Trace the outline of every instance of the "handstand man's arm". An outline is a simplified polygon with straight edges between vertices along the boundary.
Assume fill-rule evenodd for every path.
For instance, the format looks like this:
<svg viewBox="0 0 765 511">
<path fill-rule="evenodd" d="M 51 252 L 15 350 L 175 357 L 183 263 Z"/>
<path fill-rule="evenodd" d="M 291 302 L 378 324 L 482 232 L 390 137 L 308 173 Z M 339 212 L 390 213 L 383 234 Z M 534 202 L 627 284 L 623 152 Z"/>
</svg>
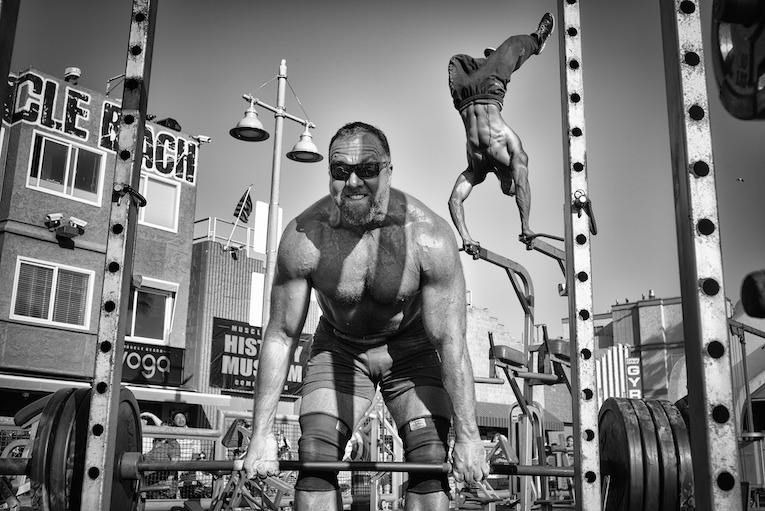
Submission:
<svg viewBox="0 0 765 511">
<path fill-rule="evenodd" d="M 277 406 L 281 395 L 291 359 L 302 329 L 307 312 L 310 296 L 310 286 L 306 277 L 294 260 L 300 257 L 300 249 L 294 225 L 290 224 L 285 233 L 280 246 L 277 258 L 277 266 L 272 289 L 270 318 L 261 348 L 254 396 L 252 434 L 244 464 L 248 477 L 273 475 L 278 473 L 278 449 L 276 440 L 272 430 L 274 423 Z M 267 463 L 258 463 L 265 459 Z"/>
<path fill-rule="evenodd" d="M 466 287 L 457 249 L 450 235 L 451 230 L 445 221 L 438 218 L 431 238 L 422 243 L 420 258 L 423 272 L 422 303 L 423 324 L 429 337 L 435 345 L 441 357 L 443 384 L 452 401 L 455 442 L 453 454 L 453 468 L 455 480 L 471 484 L 484 479 L 490 473 L 475 418 L 475 394 L 473 374 L 466 343 Z"/>
<path fill-rule="evenodd" d="M 476 259 L 480 248 L 479 242 L 473 240 L 468 231 L 465 220 L 463 203 L 472 191 L 474 185 L 480 183 L 476 181 L 474 172 L 469 169 L 459 175 L 456 181 L 448 203 L 450 213 L 452 220 L 462 239 L 464 250 Z"/>
</svg>

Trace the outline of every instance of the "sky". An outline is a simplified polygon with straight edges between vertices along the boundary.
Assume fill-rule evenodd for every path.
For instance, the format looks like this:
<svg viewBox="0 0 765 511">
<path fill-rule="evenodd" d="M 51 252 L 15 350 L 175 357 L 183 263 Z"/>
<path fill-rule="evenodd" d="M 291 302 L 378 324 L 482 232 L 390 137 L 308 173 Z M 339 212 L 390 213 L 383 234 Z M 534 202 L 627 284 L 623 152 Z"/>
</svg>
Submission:
<svg viewBox="0 0 765 511">
<path fill-rule="evenodd" d="M 497 46 L 509 35 L 533 32 L 545 10 L 557 14 L 557 0 L 389 0 L 385 3 L 343 0 L 272 2 L 237 0 L 161 0 L 158 9 L 147 110 L 159 119 L 173 117 L 186 133 L 213 137 L 200 148 L 196 218 L 218 217 L 232 221 L 235 204 L 251 183 L 255 200 L 269 201 L 274 140 L 249 144 L 228 135 L 248 107 L 241 94 L 248 93 L 275 106 L 280 59 L 286 59 L 288 81 L 287 112 L 316 123 L 313 140 L 325 156 L 331 136 L 346 122 L 359 120 L 379 126 L 389 137 L 393 167 L 393 186 L 415 196 L 440 215 L 449 219 L 447 201 L 457 175 L 466 168 L 464 128 L 448 94 L 447 63 L 454 53 L 481 55 L 485 46 Z M 616 302 L 635 301 L 652 291 L 661 299 L 680 295 L 659 2 L 584 0 L 580 2 L 588 186 L 599 233 L 591 239 L 594 313 L 607 313 Z M 720 104 L 712 66 L 711 2 L 701 2 L 706 71 L 723 256 L 725 294 L 736 303 L 746 274 L 765 267 L 765 122 L 741 121 L 728 114 Z M 31 67 L 62 78 L 65 67 L 81 67 L 80 85 L 105 93 L 107 79 L 124 73 L 132 2 L 128 0 L 23 0 L 20 11 L 11 69 L 18 72 Z M 518 134 L 528 155 L 532 201 L 530 224 L 534 231 L 563 236 L 564 176 L 559 45 L 556 32 L 541 55 L 531 58 L 512 76 L 502 116 Z M 465 202 L 466 221 L 473 237 L 489 250 L 519 263 L 530 272 L 535 293 L 535 324 L 547 324 L 551 337 L 568 337 L 560 322 L 569 310 L 556 288 L 565 281 L 555 261 L 517 242 L 520 226 L 515 202 L 501 193 L 497 180 L 490 176 Z M 463 264 L 473 306 L 486 308 L 520 340 L 524 317 L 504 270 L 462 254 Z M 327 161 L 305 165 L 282 158 L 280 201 L 286 222 L 328 192 Z M 303 126 L 288 120 L 284 122 L 284 154 L 297 142 Z M 261 108 L 258 117 L 273 135 L 273 113 Z M 121 98 L 119 86 L 110 96 Z"/>
</svg>

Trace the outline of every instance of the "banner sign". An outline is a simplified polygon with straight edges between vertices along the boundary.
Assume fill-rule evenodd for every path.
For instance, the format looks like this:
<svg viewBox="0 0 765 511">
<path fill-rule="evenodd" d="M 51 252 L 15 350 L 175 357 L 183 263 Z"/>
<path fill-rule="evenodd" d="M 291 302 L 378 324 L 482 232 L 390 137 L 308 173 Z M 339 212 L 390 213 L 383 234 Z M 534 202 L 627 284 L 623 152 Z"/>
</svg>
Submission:
<svg viewBox="0 0 765 511">
<path fill-rule="evenodd" d="M 119 104 L 99 95 L 94 95 L 73 85 L 34 71 L 28 70 L 19 76 L 10 97 L 14 100 L 6 104 L 2 119 L 11 123 L 24 122 L 41 126 L 85 143 L 93 143 L 114 153 L 118 148 L 118 125 L 121 109 Z M 142 170 L 194 185 L 196 181 L 198 143 L 195 139 L 155 123 L 147 123 L 144 131 Z M 8 110 L 8 105 L 13 105 L 12 109 Z"/>
<path fill-rule="evenodd" d="M 211 352 L 210 386 L 220 388 L 227 393 L 251 395 L 255 385 L 260 353 L 262 337 L 261 327 L 245 323 L 216 317 L 213 321 Z M 289 396 L 297 395 L 303 379 L 303 372 L 308 356 L 308 349 L 312 336 L 308 334 L 302 334 L 290 365 L 282 395 Z"/>
<path fill-rule="evenodd" d="M 179 386 L 183 383 L 184 360 L 184 349 L 156 345 L 125 342 L 123 358 L 122 381 L 128 383 L 151 384 L 170 386 Z"/>
<path fill-rule="evenodd" d="M 630 357 L 625 359 L 625 366 L 627 385 L 626 384 L 627 396 L 629 398 L 642 399 L 641 371 L 640 358 L 636 357 Z"/>
</svg>

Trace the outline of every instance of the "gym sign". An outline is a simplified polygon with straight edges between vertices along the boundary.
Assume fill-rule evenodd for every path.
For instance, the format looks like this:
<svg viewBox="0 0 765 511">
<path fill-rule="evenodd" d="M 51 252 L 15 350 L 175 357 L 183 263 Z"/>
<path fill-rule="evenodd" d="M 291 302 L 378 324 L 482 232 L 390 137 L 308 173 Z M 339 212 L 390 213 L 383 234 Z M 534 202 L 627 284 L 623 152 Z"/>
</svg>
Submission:
<svg viewBox="0 0 765 511">
<path fill-rule="evenodd" d="M 123 357 L 122 382 L 130 383 L 151 384 L 169 386 L 181 386 L 183 379 L 183 373 L 184 349 L 162 346 L 125 342 Z"/>
<path fill-rule="evenodd" d="M 225 392 L 251 394 L 255 386 L 262 338 L 261 328 L 241 322 L 219 318 L 213 318 L 213 332 L 211 346 L 211 360 L 210 385 L 221 389 Z M 283 395 L 294 396 L 298 393 L 303 377 L 303 369 L 308 357 L 308 346 L 312 337 L 307 334 L 301 334 L 298 346 L 294 352 L 283 391 Z"/>
<path fill-rule="evenodd" d="M 626 397 L 639 399 L 642 398 L 642 389 L 641 380 L 642 376 L 641 371 L 640 358 L 636 357 L 629 357 L 625 359 L 626 387 Z"/>
</svg>

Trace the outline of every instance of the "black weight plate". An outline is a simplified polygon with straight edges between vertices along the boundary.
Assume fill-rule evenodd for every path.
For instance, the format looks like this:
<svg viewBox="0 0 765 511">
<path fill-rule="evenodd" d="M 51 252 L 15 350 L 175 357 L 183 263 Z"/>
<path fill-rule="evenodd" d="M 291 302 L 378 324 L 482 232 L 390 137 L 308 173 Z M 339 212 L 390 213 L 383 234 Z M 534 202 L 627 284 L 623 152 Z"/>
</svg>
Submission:
<svg viewBox="0 0 765 511">
<path fill-rule="evenodd" d="M 56 455 L 56 466 L 65 468 L 64 474 L 53 474 L 51 481 L 57 489 L 63 484 L 70 486 L 66 491 L 56 490 L 62 495 L 66 495 L 66 501 L 49 511 L 74 511 L 80 509 L 83 478 L 85 471 L 91 389 L 81 389 L 64 406 L 59 430 L 57 443 L 60 451 L 66 451 L 66 456 Z M 122 481 L 119 476 L 119 460 L 123 452 L 140 452 L 142 448 L 139 408 L 135 399 L 129 390 L 121 389 L 116 421 L 115 466 L 112 481 L 110 511 L 136 511 L 139 505 L 139 482 L 131 480 Z M 73 415 L 72 410 L 77 410 Z"/>
<path fill-rule="evenodd" d="M 32 508 L 42 511 L 51 511 L 48 472 L 57 425 L 65 402 L 75 390 L 74 388 L 65 388 L 57 391 L 49 398 L 41 414 L 32 453 L 30 474 L 33 486 Z"/>
<path fill-rule="evenodd" d="M 713 65 L 721 102 L 729 113 L 739 119 L 765 119 L 765 90 L 760 85 L 763 76 L 762 71 L 765 60 L 765 34 L 763 30 L 765 16 L 760 16 L 758 20 L 753 18 L 748 26 L 740 23 L 723 23 L 713 18 L 711 28 Z"/>
<path fill-rule="evenodd" d="M 643 462 L 643 511 L 656 511 L 659 505 L 660 499 L 661 469 L 660 457 L 655 428 L 653 420 L 650 412 L 644 401 L 640 399 L 630 399 L 639 424 L 642 444 Z"/>
<path fill-rule="evenodd" d="M 661 478 L 661 496 L 659 510 L 678 510 L 678 463 L 675 451 L 674 437 L 669 420 L 661 404 L 655 400 L 647 400 L 645 403 L 652 416 L 655 429 L 660 458 Z"/>
<path fill-rule="evenodd" d="M 677 407 L 669 402 L 661 401 L 661 404 L 665 411 L 669 420 L 673 434 L 675 446 L 675 451 L 678 462 L 678 493 L 680 502 L 677 509 L 684 510 L 695 509 L 693 497 L 694 493 L 694 483 L 691 450 L 689 436 L 689 432 L 683 419 Z"/>
<path fill-rule="evenodd" d="M 140 411 L 137 401 L 131 392 L 127 388 L 122 388 L 118 410 L 117 427 L 117 435 L 115 447 L 115 465 L 113 473 L 111 500 L 111 511 L 134 511 L 138 509 L 140 501 L 139 480 L 121 480 L 119 472 L 119 460 L 124 452 L 141 452 L 143 443 L 141 430 Z"/>
<path fill-rule="evenodd" d="M 599 414 L 599 438 L 601 479 L 603 486 L 608 485 L 608 490 L 604 504 L 604 511 L 620 510 L 631 511 L 643 511 L 643 456 L 640 426 L 632 404 L 625 398 L 609 398 L 602 405 Z"/>
<path fill-rule="evenodd" d="M 75 454 L 77 447 L 76 421 L 78 408 L 91 391 L 88 387 L 74 391 L 61 406 L 61 412 L 57 426 L 51 440 L 51 450 L 47 476 L 48 484 L 48 497 L 51 510 L 56 511 L 78 510 L 80 505 L 70 506 L 71 498 L 76 494 L 78 504 L 82 486 L 81 471 L 75 471 Z"/>
</svg>

